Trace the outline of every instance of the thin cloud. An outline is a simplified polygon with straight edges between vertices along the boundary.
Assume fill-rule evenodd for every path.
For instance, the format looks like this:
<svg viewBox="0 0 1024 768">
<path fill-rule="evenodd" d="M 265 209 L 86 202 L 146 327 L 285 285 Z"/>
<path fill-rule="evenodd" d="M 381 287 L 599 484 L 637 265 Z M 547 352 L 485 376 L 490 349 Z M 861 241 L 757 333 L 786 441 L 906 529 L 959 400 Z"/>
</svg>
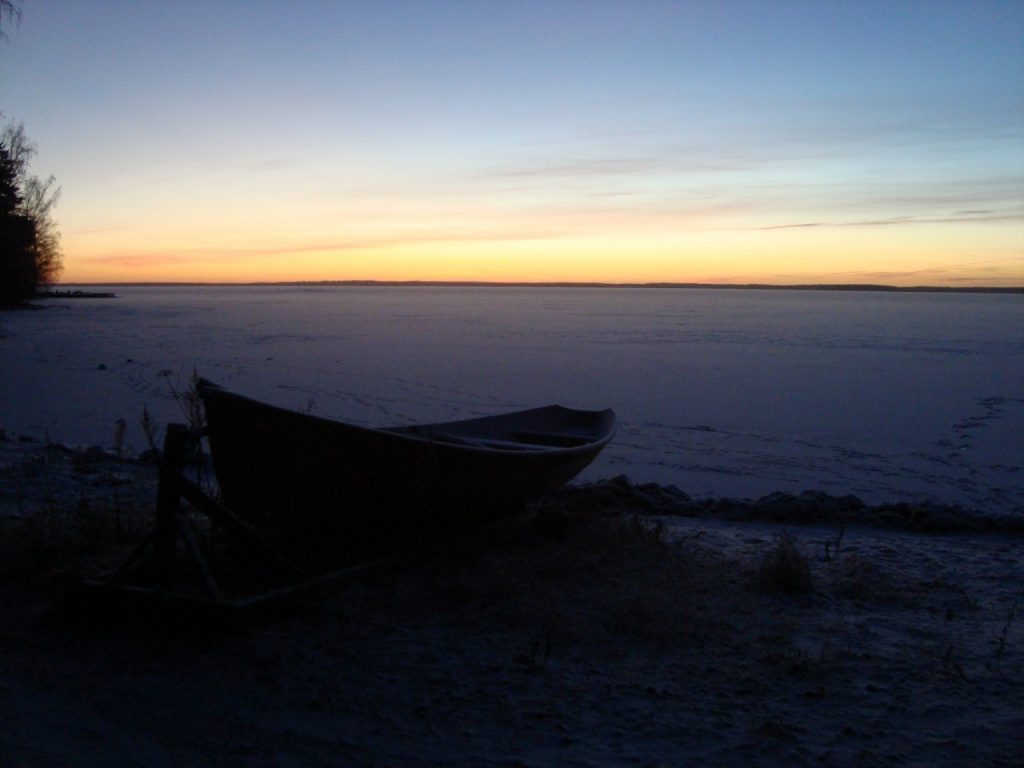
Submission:
<svg viewBox="0 0 1024 768">
<path fill-rule="evenodd" d="M 580 158 L 575 160 L 546 163 L 538 162 L 520 165 L 510 164 L 495 166 L 481 170 L 474 178 L 509 179 L 564 178 L 647 174 L 659 170 L 659 164 L 652 158 Z"/>
<path fill-rule="evenodd" d="M 404 236 L 353 238 L 325 241 L 299 242 L 283 242 L 269 246 L 209 247 L 198 246 L 166 252 L 156 252 L 125 254 L 111 254 L 79 258 L 79 262 L 108 266 L 137 267 L 160 265 L 181 265 L 199 262 L 231 263 L 240 260 L 260 257 L 354 251 L 425 245 L 437 243 L 517 241 L 547 239 L 574 236 L 576 232 L 557 228 L 537 229 L 531 231 L 516 228 L 473 232 L 460 230 L 412 233 Z"/>
<path fill-rule="evenodd" d="M 765 231 L 804 228 L 829 227 L 833 228 L 856 227 L 875 227 L 948 223 L 967 223 L 1009 221 L 1024 221 L 1024 214 L 992 211 L 988 210 L 973 210 L 971 211 L 960 211 L 947 215 L 926 217 L 904 216 L 870 220 L 810 222 L 803 222 L 755 227 L 753 231 Z"/>
<path fill-rule="evenodd" d="M 171 267 L 184 266 L 197 263 L 226 263 L 234 260 L 229 259 L 205 257 L 199 254 L 191 255 L 185 255 L 177 253 L 148 252 L 150 253 L 118 254 L 111 254 L 100 256 L 85 256 L 76 258 L 76 263 L 110 267 L 120 267 L 128 269 L 160 267 Z"/>
<path fill-rule="evenodd" d="M 713 113 L 712 105 L 695 108 L 691 119 L 682 126 L 677 122 L 660 122 L 641 131 L 585 131 L 544 147 L 540 152 L 527 150 L 521 158 L 483 168 L 471 176 L 471 180 L 560 180 L 582 178 L 743 171 L 775 166 L 789 167 L 811 163 L 884 157 L 890 164 L 910 149 L 916 153 L 926 146 L 941 147 L 944 154 L 956 153 L 961 144 L 978 145 L 980 136 L 988 146 L 1017 145 L 1020 121 L 1006 114 L 1005 106 L 989 104 L 967 113 L 940 109 L 927 102 L 918 103 L 916 111 L 908 112 L 905 103 L 896 104 L 883 100 L 866 103 L 861 114 L 852 116 L 845 100 L 813 99 L 780 103 L 772 99 L 750 107 L 759 116 L 756 125 L 747 119 L 702 119 L 703 113 Z M 634 150 L 641 145 L 647 148 L 641 155 Z M 792 115 L 802 115 L 794 126 Z"/>
<path fill-rule="evenodd" d="M 526 159 L 520 162 L 514 161 L 485 167 L 467 176 L 465 180 L 474 183 L 490 181 L 563 182 L 567 180 L 578 180 L 675 176 L 705 173 L 732 173 L 751 169 L 775 162 L 781 162 L 780 158 L 724 151 L 713 152 L 701 147 L 679 147 L 665 149 L 643 156 L 618 156 L 611 154 L 604 156 L 584 156 L 568 159 Z"/>
<path fill-rule="evenodd" d="M 826 277 L 854 275 L 869 279 L 894 279 L 914 277 L 925 275 L 943 275 L 950 272 L 958 272 L 967 268 L 973 268 L 974 272 L 995 273 L 1005 271 L 1007 265 L 1015 263 L 1024 263 L 1024 256 L 992 260 L 982 260 L 930 266 L 912 270 L 892 271 L 850 271 L 826 273 Z M 963 276 L 958 278 L 950 277 L 946 279 L 972 280 L 977 277 Z"/>
</svg>

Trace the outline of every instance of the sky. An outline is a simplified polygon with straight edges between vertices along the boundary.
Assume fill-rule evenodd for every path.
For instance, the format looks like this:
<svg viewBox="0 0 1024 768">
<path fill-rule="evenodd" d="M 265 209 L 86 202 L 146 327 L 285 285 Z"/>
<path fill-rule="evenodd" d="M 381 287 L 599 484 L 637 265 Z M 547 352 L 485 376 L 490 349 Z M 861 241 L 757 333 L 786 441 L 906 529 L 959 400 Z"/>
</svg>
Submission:
<svg viewBox="0 0 1024 768">
<path fill-rule="evenodd" d="M 702 0 L 317 1 L 209 0 L 21 0 L 22 21 L 4 24 L 0 47 L 0 108 L 6 120 L 21 123 L 39 150 L 32 171 L 56 177 L 63 194 L 55 214 L 62 236 L 63 282 L 355 280 L 845 283 L 964 286 L 1024 286 L 1024 1 Z"/>
</svg>

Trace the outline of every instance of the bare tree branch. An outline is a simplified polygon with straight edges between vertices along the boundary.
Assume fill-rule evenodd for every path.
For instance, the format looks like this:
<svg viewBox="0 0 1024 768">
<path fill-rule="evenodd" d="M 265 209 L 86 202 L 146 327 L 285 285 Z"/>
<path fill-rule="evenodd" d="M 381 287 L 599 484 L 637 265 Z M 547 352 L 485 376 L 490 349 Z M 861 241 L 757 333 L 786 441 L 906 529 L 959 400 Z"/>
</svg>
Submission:
<svg viewBox="0 0 1024 768">
<path fill-rule="evenodd" d="M 18 25 L 20 23 L 22 15 L 21 7 L 12 0 L 0 0 L 0 39 L 6 38 L 3 28 L 5 23 Z"/>
<path fill-rule="evenodd" d="M 52 211 L 61 194 L 53 175 L 43 180 L 29 173 L 29 164 L 37 149 L 27 137 L 22 125 L 9 124 L 0 131 L 0 304 L 16 303 L 29 297 L 41 286 L 54 282 L 62 269 L 59 232 L 52 216 Z"/>
<path fill-rule="evenodd" d="M 28 138 L 24 130 L 24 124 L 8 124 L 0 134 L 0 144 L 6 148 L 10 162 L 13 166 L 20 186 L 26 182 L 29 164 L 36 153 L 36 147 Z"/>
</svg>

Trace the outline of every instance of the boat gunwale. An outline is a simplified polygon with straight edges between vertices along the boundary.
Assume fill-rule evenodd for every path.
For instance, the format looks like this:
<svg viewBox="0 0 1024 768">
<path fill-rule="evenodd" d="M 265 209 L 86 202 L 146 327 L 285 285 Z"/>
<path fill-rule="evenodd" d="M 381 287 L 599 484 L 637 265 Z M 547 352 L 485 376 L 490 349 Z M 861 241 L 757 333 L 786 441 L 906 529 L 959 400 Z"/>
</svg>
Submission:
<svg viewBox="0 0 1024 768">
<path fill-rule="evenodd" d="M 451 421 L 373 428 L 308 413 L 304 413 L 268 403 L 233 391 L 206 379 L 200 379 L 196 384 L 196 391 L 204 402 L 210 397 L 219 397 L 238 400 L 266 409 L 272 410 L 300 420 L 316 422 L 330 427 L 398 438 L 413 443 L 432 446 L 443 446 L 452 450 L 491 455 L 498 454 L 510 457 L 516 456 L 549 455 L 571 456 L 600 450 L 611 441 L 617 431 L 617 418 L 613 409 L 593 410 L 573 409 L 557 404 L 486 416 Z M 588 416 L 610 418 L 611 424 L 607 432 L 574 446 L 552 446 L 514 442 L 515 447 L 504 448 L 497 446 L 475 445 L 468 442 L 461 442 L 462 436 L 454 434 L 455 440 L 447 440 L 430 435 L 419 435 L 406 430 L 418 429 L 423 430 L 445 428 L 542 411 L 551 409 Z"/>
</svg>

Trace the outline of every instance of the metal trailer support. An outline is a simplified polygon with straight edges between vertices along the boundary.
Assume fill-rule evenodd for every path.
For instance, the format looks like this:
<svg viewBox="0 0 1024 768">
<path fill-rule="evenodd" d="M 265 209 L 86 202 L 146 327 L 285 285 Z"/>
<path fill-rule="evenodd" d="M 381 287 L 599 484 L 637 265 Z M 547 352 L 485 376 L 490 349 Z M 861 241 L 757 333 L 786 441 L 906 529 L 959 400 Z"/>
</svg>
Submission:
<svg viewBox="0 0 1024 768">
<path fill-rule="evenodd" d="M 224 609 L 224 613 L 235 615 L 249 614 L 267 605 L 280 602 L 316 586 L 354 576 L 393 561 L 383 559 L 360 563 L 327 573 L 311 576 L 285 555 L 259 537 L 244 521 L 208 495 L 184 474 L 187 456 L 198 448 L 202 435 L 182 424 L 170 424 L 167 428 L 161 460 L 154 527 L 139 545 L 117 569 L 105 575 L 81 582 L 78 587 L 92 593 L 157 599 L 162 602 L 173 601 L 183 604 Z M 285 582 L 265 591 L 232 600 L 227 598 L 197 541 L 187 512 L 181 504 L 182 499 L 238 540 L 253 546 L 264 553 L 268 560 L 289 576 Z M 174 586 L 178 574 L 178 544 L 180 540 L 191 564 L 199 571 L 205 595 L 197 596 Z M 152 567 L 143 579 L 136 579 L 146 555 L 152 551 Z"/>
</svg>

